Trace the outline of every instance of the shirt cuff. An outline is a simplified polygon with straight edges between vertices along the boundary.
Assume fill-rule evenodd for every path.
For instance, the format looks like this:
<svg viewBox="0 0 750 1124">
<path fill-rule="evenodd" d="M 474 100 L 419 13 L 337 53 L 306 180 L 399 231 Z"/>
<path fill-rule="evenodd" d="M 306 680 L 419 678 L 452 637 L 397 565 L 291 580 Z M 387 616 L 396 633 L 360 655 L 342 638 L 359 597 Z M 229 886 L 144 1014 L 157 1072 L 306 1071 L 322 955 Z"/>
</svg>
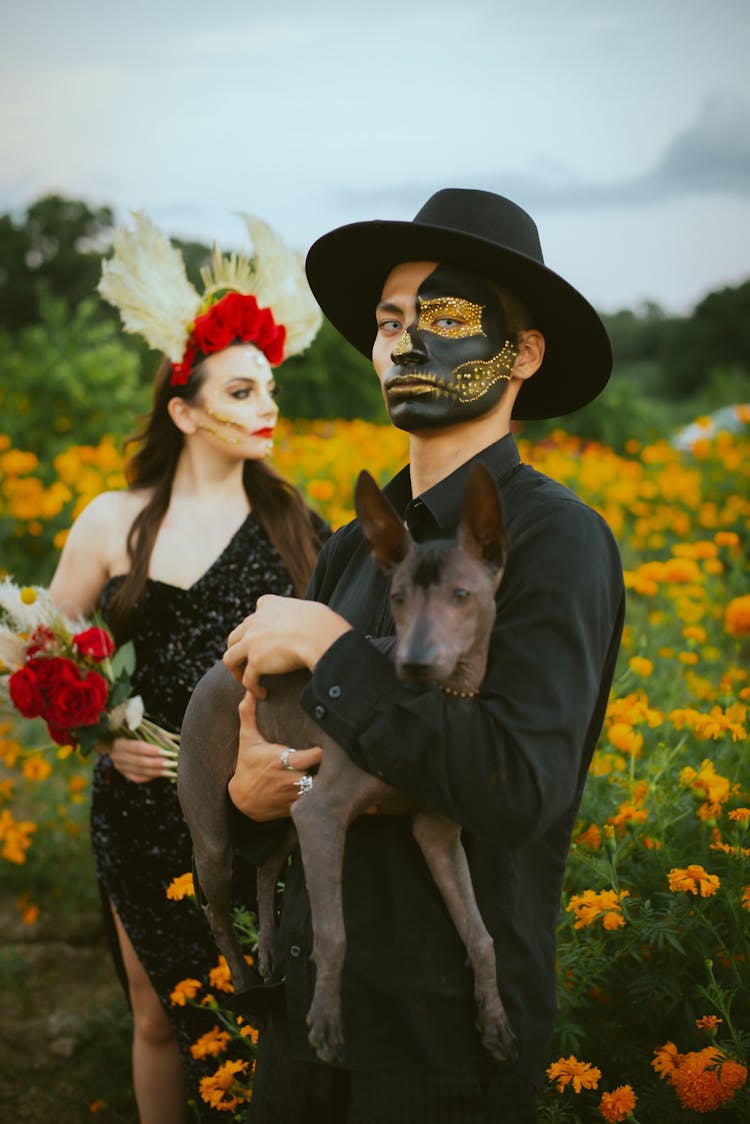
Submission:
<svg viewBox="0 0 750 1124">
<path fill-rule="evenodd" d="M 390 697 L 399 686 L 392 661 L 367 638 L 353 630 L 349 630 L 335 641 L 316 664 L 310 680 L 304 689 L 301 698 L 302 707 L 329 735 L 349 752 L 356 763 L 361 764 L 361 756 L 354 750 L 353 742 L 361 731 L 367 727 L 375 708 L 384 697 Z"/>
</svg>

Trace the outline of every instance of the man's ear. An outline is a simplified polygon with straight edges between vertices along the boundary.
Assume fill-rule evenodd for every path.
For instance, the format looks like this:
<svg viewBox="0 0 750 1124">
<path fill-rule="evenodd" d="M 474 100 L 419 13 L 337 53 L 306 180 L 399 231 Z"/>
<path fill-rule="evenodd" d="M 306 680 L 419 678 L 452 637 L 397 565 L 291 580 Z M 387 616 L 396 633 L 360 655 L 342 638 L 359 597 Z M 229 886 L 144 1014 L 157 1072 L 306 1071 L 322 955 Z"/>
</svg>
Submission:
<svg viewBox="0 0 750 1124">
<path fill-rule="evenodd" d="M 513 377 L 523 381 L 533 376 L 542 364 L 545 350 L 545 339 L 541 332 L 535 329 L 519 331 L 518 346 L 519 352 L 512 369 Z"/>
<path fill-rule="evenodd" d="M 196 432 L 198 427 L 193 410 L 189 404 L 182 398 L 175 396 L 168 401 L 167 410 L 171 419 L 177 428 L 185 435 L 190 435 Z"/>
</svg>

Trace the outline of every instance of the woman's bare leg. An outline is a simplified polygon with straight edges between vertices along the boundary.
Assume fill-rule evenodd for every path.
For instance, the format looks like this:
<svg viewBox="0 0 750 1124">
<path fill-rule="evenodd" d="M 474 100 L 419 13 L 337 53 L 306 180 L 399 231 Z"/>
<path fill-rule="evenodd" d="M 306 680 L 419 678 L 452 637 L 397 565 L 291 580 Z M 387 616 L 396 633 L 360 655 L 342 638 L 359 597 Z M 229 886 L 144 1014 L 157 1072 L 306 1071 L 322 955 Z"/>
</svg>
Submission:
<svg viewBox="0 0 750 1124">
<path fill-rule="evenodd" d="M 148 976 L 140 962 L 114 907 L 112 911 L 128 982 L 134 1025 L 132 1057 L 134 1091 L 141 1124 L 187 1124 L 189 1117 L 182 1064 L 174 1032 Z"/>
</svg>

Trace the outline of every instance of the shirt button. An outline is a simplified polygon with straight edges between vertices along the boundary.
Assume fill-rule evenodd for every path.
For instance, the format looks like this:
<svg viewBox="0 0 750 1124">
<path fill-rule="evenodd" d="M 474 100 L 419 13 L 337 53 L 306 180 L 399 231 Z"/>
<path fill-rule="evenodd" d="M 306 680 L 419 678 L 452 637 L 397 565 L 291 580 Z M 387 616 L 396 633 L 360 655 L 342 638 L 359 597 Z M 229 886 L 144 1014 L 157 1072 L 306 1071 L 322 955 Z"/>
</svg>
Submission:
<svg viewBox="0 0 750 1124">
<path fill-rule="evenodd" d="M 301 949 L 299 945 L 295 944 L 290 947 L 290 955 L 295 959 L 299 957 L 301 953 Z"/>
<path fill-rule="evenodd" d="M 329 697 L 333 699 L 337 699 L 341 697 L 342 691 L 341 687 L 338 685 L 332 685 L 329 689 L 328 693 Z"/>
<path fill-rule="evenodd" d="M 323 705 L 319 704 L 314 707 L 313 713 L 315 720 L 320 720 L 326 715 L 326 709 Z"/>
</svg>

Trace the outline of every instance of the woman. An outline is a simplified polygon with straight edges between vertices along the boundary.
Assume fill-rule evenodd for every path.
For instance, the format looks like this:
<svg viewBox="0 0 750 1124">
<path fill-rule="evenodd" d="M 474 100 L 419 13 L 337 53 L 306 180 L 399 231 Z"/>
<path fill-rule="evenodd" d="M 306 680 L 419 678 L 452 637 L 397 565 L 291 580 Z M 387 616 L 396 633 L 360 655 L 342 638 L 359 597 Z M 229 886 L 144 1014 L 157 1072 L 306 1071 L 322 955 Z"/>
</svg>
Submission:
<svg viewBox="0 0 750 1124">
<path fill-rule="evenodd" d="M 99 606 L 118 642 L 133 639 L 137 660 L 133 683 L 151 720 L 178 732 L 192 687 L 223 651 L 228 632 L 267 591 L 287 595 L 304 590 L 326 528 L 291 487 L 262 462 L 272 449 L 277 410 L 272 365 L 289 353 L 289 336 L 298 351 L 311 339 L 310 297 L 300 276 L 294 274 L 306 329 L 288 332 L 255 300 L 263 275 L 260 253 L 251 274 L 243 261 L 215 259 L 196 317 L 187 298 L 174 325 L 174 281 L 163 264 L 175 269 L 174 252 L 147 220 L 137 215 L 135 235 L 119 235 L 114 260 L 106 264 L 101 290 L 121 308 L 127 328 L 137 318 L 132 295 L 148 264 L 154 296 L 140 317 L 145 337 L 168 353 L 157 375 L 153 409 L 127 469 L 128 491 L 104 493 L 91 502 L 72 527 L 51 586 L 55 601 L 68 612 L 89 615 Z M 204 915 L 192 900 L 171 902 L 165 892 L 172 879 L 191 870 L 191 842 L 179 808 L 169 762 L 155 745 L 119 737 L 100 751 L 94 774 L 91 820 L 96 867 L 116 961 L 127 989 L 134 1019 L 133 1068 L 135 1095 L 142 1124 L 181 1124 L 189 1118 L 184 1083 L 201 1119 L 221 1119 L 199 1098 L 198 1079 L 219 1063 L 194 1060 L 189 1047 L 216 1022 L 207 1012 L 170 1003 L 170 993 L 182 978 L 206 979 L 219 958 Z M 171 286 L 162 301 L 155 279 L 161 271 L 163 286 Z M 264 226 L 257 243 L 274 238 Z"/>
</svg>

